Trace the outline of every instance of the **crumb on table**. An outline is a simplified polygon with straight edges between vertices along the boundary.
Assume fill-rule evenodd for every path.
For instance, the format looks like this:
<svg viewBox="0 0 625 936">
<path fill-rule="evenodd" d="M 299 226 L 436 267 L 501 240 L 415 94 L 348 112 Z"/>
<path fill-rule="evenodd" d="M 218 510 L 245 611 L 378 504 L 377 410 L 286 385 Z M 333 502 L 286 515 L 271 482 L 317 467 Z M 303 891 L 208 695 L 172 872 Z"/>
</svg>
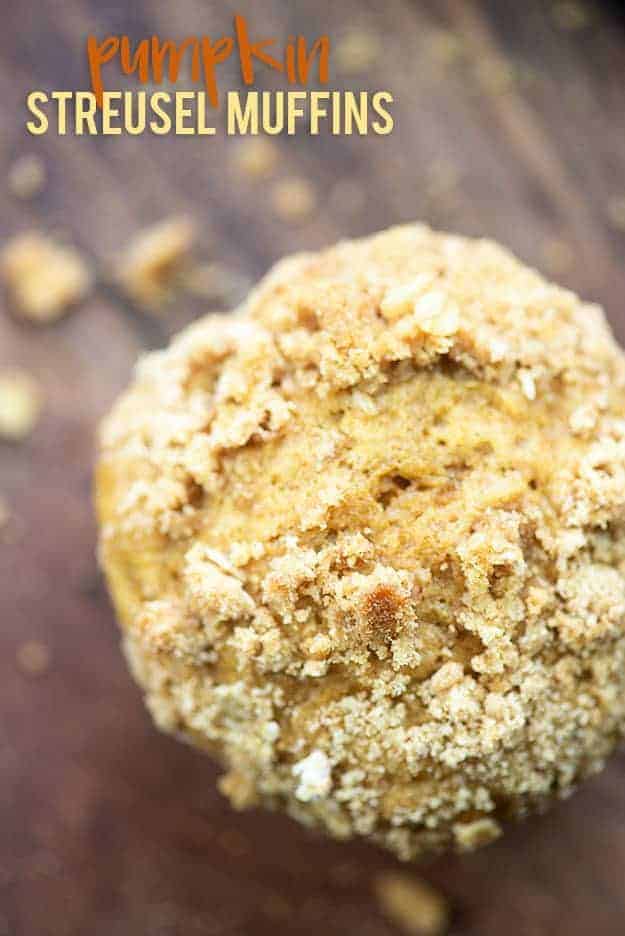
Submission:
<svg viewBox="0 0 625 936">
<path fill-rule="evenodd" d="M 123 257 L 116 266 L 116 278 L 122 288 L 132 300 L 146 307 L 157 307 L 165 302 L 171 295 L 175 287 L 177 276 L 188 260 L 195 240 L 196 230 L 193 221 L 185 216 L 171 217 L 138 232 L 128 245 Z"/>
<path fill-rule="evenodd" d="M 16 313 L 30 321 L 40 323 L 52 322 L 60 318 L 74 305 L 84 298 L 91 286 L 92 278 L 89 267 L 78 251 L 71 247 L 60 244 L 48 236 L 38 232 L 31 232 L 16 236 L 6 244 L 0 256 L 0 270 Z"/>
<path fill-rule="evenodd" d="M 27 437 L 33 430 L 39 418 L 41 407 L 41 393 L 38 385 L 34 378 L 23 370 L 14 369 L 0 370 L 0 438 L 13 441 L 18 441 Z"/>
<path fill-rule="evenodd" d="M 374 881 L 374 889 L 380 906 L 383 912 L 398 928 L 401 932 L 410 936 L 440 936 L 447 930 L 449 919 L 449 909 L 447 900 L 425 880 L 412 875 L 389 872 L 380 874 Z"/>
<path fill-rule="evenodd" d="M 496 820 L 490 817 L 483 817 L 470 822 L 456 823 L 453 828 L 456 846 L 459 851 L 470 851 L 483 846 L 489 844 L 499 838 L 502 832 L 501 826 Z"/>
</svg>

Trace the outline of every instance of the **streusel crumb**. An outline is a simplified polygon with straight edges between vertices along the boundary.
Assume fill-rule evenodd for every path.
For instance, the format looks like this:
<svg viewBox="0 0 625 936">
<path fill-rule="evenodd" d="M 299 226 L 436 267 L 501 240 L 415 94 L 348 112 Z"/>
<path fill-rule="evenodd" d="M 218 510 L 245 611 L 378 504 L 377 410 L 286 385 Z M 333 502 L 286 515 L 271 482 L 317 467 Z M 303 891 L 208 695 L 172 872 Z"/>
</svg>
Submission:
<svg viewBox="0 0 625 936">
<path fill-rule="evenodd" d="M 148 308 L 157 308 L 170 298 L 177 276 L 189 259 L 195 238 L 195 226 L 191 219 L 184 216 L 168 218 L 137 233 L 127 246 L 124 256 L 119 260 L 116 270 L 116 278 L 122 288 L 133 301 Z"/>
<path fill-rule="evenodd" d="M 398 928 L 400 932 L 412 936 L 441 936 L 448 930 L 449 916 L 449 908 L 446 899 L 424 879 L 393 872 L 380 874 L 374 882 L 374 889 L 382 911 Z"/>
<path fill-rule="evenodd" d="M 92 275 L 88 265 L 79 252 L 72 247 L 61 244 L 41 233 L 33 232 L 15 236 L 4 248 L 0 256 L 0 272 L 5 283 L 15 312 L 22 317 L 36 323 L 46 323 L 53 322 L 60 318 L 85 297 L 92 284 Z"/>
<path fill-rule="evenodd" d="M 238 808 L 260 801 L 339 837 L 362 836 L 380 842 L 405 860 L 435 849 L 476 847 L 497 837 L 504 820 L 541 808 L 602 767 L 625 725 L 625 361 L 598 307 L 549 282 L 493 242 L 461 238 L 413 225 L 284 260 L 276 266 L 232 316 L 204 318 L 139 365 L 135 381 L 103 425 L 97 483 L 102 560 L 122 624 L 127 657 L 159 727 L 185 737 L 218 758 L 228 771 L 220 787 Z"/>
<path fill-rule="evenodd" d="M 40 415 L 42 404 L 42 397 L 40 388 L 36 380 L 28 373 L 20 369 L 0 369 L 0 439 L 6 439 L 12 441 L 21 441 L 31 434 L 37 423 Z"/>
</svg>

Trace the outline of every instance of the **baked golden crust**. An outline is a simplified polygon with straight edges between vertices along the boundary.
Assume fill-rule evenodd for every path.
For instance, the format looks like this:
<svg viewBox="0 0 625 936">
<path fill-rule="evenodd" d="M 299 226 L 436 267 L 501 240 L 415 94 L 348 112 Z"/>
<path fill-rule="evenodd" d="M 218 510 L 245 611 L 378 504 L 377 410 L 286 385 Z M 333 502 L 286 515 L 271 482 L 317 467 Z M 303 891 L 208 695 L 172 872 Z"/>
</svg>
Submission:
<svg viewBox="0 0 625 936">
<path fill-rule="evenodd" d="M 540 807 L 601 766 L 625 724 L 625 363 L 600 309 L 547 282 L 496 244 L 440 234 L 415 224 L 281 262 L 233 316 L 205 318 L 139 365 L 136 380 L 102 426 L 97 488 L 102 560 L 121 621 L 128 658 L 157 724 L 214 753 L 228 767 L 220 786 L 238 808 L 262 800 L 339 837 L 370 836 L 405 858 L 452 845 L 470 849 L 498 835 L 500 819 Z"/>
</svg>

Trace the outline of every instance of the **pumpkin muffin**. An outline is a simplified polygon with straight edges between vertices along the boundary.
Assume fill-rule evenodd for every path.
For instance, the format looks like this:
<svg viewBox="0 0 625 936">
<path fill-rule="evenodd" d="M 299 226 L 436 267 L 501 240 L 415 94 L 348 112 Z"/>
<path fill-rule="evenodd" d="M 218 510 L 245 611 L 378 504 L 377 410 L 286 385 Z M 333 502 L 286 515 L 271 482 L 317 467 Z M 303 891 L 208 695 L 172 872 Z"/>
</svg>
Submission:
<svg viewBox="0 0 625 936">
<path fill-rule="evenodd" d="M 158 726 L 210 752 L 226 769 L 219 786 L 237 809 L 257 804 L 278 808 L 339 838 L 366 837 L 409 859 L 431 850 L 473 848 L 497 837 L 503 820 L 541 808 L 602 767 L 625 725 L 625 361 L 599 308 L 546 281 L 499 246 L 410 225 L 280 262 L 233 315 L 203 319 L 138 365 L 136 378 L 102 426 L 97 485 L 101 559 L 120 620 L 126 656 Z"/>
</svg>

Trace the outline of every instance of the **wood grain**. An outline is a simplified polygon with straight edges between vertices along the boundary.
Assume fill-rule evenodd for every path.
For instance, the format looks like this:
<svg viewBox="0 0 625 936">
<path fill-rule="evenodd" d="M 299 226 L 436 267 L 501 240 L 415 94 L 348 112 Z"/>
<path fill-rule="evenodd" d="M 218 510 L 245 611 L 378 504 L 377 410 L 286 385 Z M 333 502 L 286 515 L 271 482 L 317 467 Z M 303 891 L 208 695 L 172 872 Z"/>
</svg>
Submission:
<svg viewBox="0 0 625 936">
<path fill-rule="evenodd" d="M 418 217 L 440 227 L 498 238 L 531 263 L 557 274 L 567 285 L 605 305 L 618 335 L 625 340 L 625 234 L 610 222 L 610 204 L 625 195 L 625 31 L 616 5 L 588 5 L 588 26 L 568 32 L 555 24 L 552 4 L 538 0 L 340 2 L 161 2 L 103 3 L 92 0 L 23 0 L 3 5 L 0 49 L 0 238 L 32 227 L 63 231 L 95 263 L 104 264 L 138 227 L 183 209 L 196 216 L 202 233 L 200 251 L 253 280 L 281 255 Z M 214 790 L 215 770 L 207 758 L 155 733 L 122 663 L 113 616 L 97 568 L 90 492 L 94 426 L 126 382 L 138 352 L 157 345 L 205 309 L 198 301 L 179 301 L 163 319 L 153 319 L 101 284 L 81 309 L 53 328 L 38 330 L 19 323 L 0 304 L 0 365 L 20 364 L 35 372 L 47 395 L 44 417 L 31 439 L 19 446 L 0 445 L 0 489 L 15 517 L 0 549 L 0 809 L 0 934 L 12 936 L 189 936 L 196 934 L 310 934 L 322 928 L 326 936 L 391 936 L 395 931 L 375 902 L 371 881 L 395 862 L 372 847 L 328 843 L 279 816 L 233 814 Z M 83 47 L 86 30 L 176 36 L 230 30 L 235 9 L 268 34 L 340 35 L 353 28 L 375 30 L 385 53 L 366 76 L 334 77 L 335 87 L 392 89 L 396 129 L 390 137 L 282 139 L 279 176 L 302 175 L 314 181 L 319 211 L 299 225 L 288 225 L 273 215 L 269 188 L 242 177 L 232 166 L 237 139 L 27 137 L 23 129 L 25 93 L 32 88 L 88 87 Z M 625 930 L 625 757 L 620 753 L 601 776 L 549 815 L 513 829 L 504 840 L 477 855 L 439 859 L 422 872 L 453 901 L 455 936 L 588 936 L 616 936 Z M 29 203 L 16 202 L 3 180 L 14 158 L 25 151 L 42 155 L 50 175 L 44 192 Z M 22 672 L 16 662 L 17 648 L 29 639 L 42 640 L 51 651 L 51 668 L 37 679 Z M 355 181 L 366 195 L 362 207 L 350 211 L 332 196 L 340 180 Z M 459 44 L 451 62 L 440 61 L 441 31 L 454 30 Z M 455 182 L 440 185 L 441 160 Z M 225 80 L 237 87 L 234 67 Z"/>
</svg>

